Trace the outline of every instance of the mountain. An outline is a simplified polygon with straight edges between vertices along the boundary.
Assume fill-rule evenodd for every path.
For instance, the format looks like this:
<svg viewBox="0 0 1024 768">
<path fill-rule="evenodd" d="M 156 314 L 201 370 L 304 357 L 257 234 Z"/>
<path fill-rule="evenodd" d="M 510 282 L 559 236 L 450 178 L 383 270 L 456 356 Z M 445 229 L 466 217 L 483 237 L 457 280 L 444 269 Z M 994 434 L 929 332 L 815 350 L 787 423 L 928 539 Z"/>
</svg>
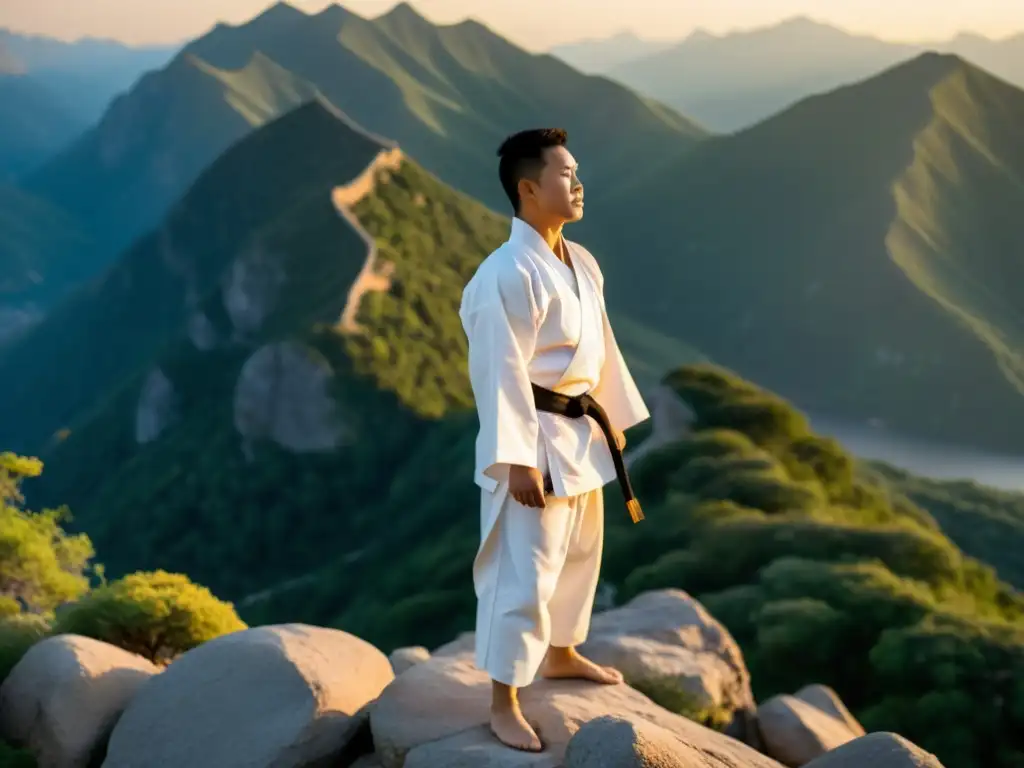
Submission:
<svg viewBox="0 0 1024 768">
<path fill-rule="evenodd" d="M 24 188 L 72 213 L 111 252 L 127 246 L 141 231 L 140 226 L 154 224 L 211 160 L 251 129 L 314 97 L 317 90 L 257 53 L 238 71 L 220 70 L 186 52 L 176 57 L 164 70 L 145 74 L 126 96 L 118 97 L 99 123 L 38 172 L 23 181 Z"/>
<path fill-rule="evenodd" d="M 858 81 L 927 51 L 954 53 L 1016 84 L 1024 86 L 1024 34 L 998 41 L 964 33 L 949 40 L 918 44 L 894 43 L 863 35 L 856 35 L 806 17 L 797 17 L 772 26 L 722 35 L 700 32 L 658 52 L 611 64 L 595 69 L 685 113 L 714 131 L 729 132 L 750 126 L 805 97 Z M 595 60 L 602 55 L 594 49 Z M 611 52 L 617 47 L 609 41 Z"/>
<path fill-rule="evenodd" d="M 607 38 L 591 38 L 557 46 L 550 50 L 551 54 L 583 72 L 591 74 L 603 74 L 627 62 L 650 56 L 668 48 L 673 45 L 673 41 L 653 40 L 638 37 L 635 33 L 624 31 Z"/>
<path fill-rule="evenodd" d="M 89 125 L 99 118 L 113 97 L 127 88 L 146 71 L 164 66 L 174 53 L 173 46 L 130 47 L 116 41 L 87 38 L 69 42 L 43 36 L 21 34 L 0 27 L 0 62 L 4 51 L 14 60 L 19 61 L 22 73 L 30 73 L 81 125 Z"/>
<path fill-rule="evenodd" d="M 34 76 L 26 74 L 4 74 L 0 70 L 0 180 L 12 181 L 16 177 L 34 169 L 61 149 L 86 127 L 86 123 L 67 109 L 55 95 Z"/>
<path fill-rule="evenodd" d="M 42 316 L 45 307 L 70 286 L 89 277 L 82 267 L 89 264 L 94 244 L 89 237 L 79 230 L 67 214 L 45 201 L 31 196 L 13 186 L 0 183 L 0 345 L 9 342 L 15 334 Z"/>
<path fill-rule="evenodd" d="M 694 344 L 712 359 L 783 394 L 811 412 L 862 424 L 871 420 L 906 435 L 1017 454 L 1024 450 L 1024 327 L 1020 318 L 1024 226 L 1015 212 L 1024 208 L 1024 92 L 952 55 L 924 54 L 868 80 L 802 101 L 790 109 L 745 131 L 703 142 L 684 158 L 654 165 L 637 184 L 587 196 L 594 210 L 614 210 L 619 226 L 606 227 L 603 240 L 609 306 L 627 311 L 640 323 Z"/>
<path fill-rule="evenodd" d="M 670 155 L 684 151 L 705 134 L 685 119 L 604 79 L 584 76 L 550 56 L 532 56 L 475 22 L 435 27 L 404 3 L 370 21 L 334 5 L 310 16 L 282 2 L 242 26 L 220 25 L 188 46 L 163 70 L 149 74 L 114 103 L 101 122 L 72 148 L 26 181 L 26 188 L 87 221 L 114 252 L 156 224 L 168 206 L 225 147 L 265 120 L 295 105 L 281 93 L 298 96 L 313 89 L 367 129 L 393 137 L 426 168 L 450 184 L 498 209 L 507 206 L 496 178 L 495 149 L 509 132 L 539 123 L 565 125 L 573 135 L 574 146 L 592 159 L 588 178 L 615 183 L 637 170 L 633 150 L 618 138 L 625 133 L 654 152 Z M 251 70 L 257 60 L 260 77 L 238 76 L 245 86 L 227 87 L 226 74 Z M 237 101 L 258 101 L 266 108 L 255 121 Z M 273 95 L 251 98 L 253 88 Z M 83 187 L 94 191 L 87 198 L 79 193 Z M 266 72 L 273 67 L 276 74 L 267 83 Z"/>
<path fill-rule="evenodd" d="M 801 98 L 865 78 L 916 54 L 917 48 L 884 42 L 867 36 L 855 35 L 801 16 L 770 27 L 720 36 L 701 34 L 659 52 L 614 66 L 605 71 L 608 76 L 681 110 L 714 131 L 726 132 L 745 127 L 781 110 Z"/>
</svg>

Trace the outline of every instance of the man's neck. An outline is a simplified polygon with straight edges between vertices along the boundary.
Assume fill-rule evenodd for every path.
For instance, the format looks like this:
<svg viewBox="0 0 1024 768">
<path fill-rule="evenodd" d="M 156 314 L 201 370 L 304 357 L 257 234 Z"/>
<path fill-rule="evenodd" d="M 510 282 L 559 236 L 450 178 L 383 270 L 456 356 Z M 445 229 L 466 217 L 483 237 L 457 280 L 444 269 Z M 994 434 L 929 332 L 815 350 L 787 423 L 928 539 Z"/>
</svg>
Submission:
<svg viewBox="0 0 1024 768">
<path fill-rule="evenodd" d="M 546 243 L 553 253 L 559 255 L 559 250 L 558 246 L 562 236 L 562 230 L 563 224 L 560 222 L 556 224 L 538 221 L 532 218 L 520 215 L 520 218 L 537 232 Z"/>
</svg>

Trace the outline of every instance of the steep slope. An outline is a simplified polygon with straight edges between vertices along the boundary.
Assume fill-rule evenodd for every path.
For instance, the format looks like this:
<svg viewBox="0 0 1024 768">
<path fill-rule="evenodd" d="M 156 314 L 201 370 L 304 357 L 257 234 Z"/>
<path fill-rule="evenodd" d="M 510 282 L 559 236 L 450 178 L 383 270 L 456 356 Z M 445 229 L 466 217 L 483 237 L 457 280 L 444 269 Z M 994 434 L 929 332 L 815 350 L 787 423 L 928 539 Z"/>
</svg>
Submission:
<svg viewBox="0 0 1024 768">
<path fill-rule="evenodd" d="M 423 484 L 466 483 L 444 469 L 475 437 L 475 419 L 466 372 L 465 340 L 457 315 L 462 287 L 480 260 L 507 237 L 509 221 L 446 186 L 389 143 L 366 133 L 320 101 L 278 119 L 236 144 L 203 175 L 161 228 L 139 242 L 97 285 L 64 304 L 0 360 L 0 370 L 21 372 L 0 378 L 0 398 L 13 416 L 1 426 L 0 444 L 11 446 L 14 434 L 30 434 L 47 464 L 47 480 L 33 504 L 63 499 L 103 552 L 113 572 L 162 565 L 200 577 L 228 596 L 241 597 L 379 540 L 384 529 L 400 531 L 403 508 Z M 624 320 L 623 347 L 639 371 L 654 368 L 651 358 L 680 348 L 636 333 Z M 63 369 L 80 371 L 72 380 L 52 377 L 55 359 Z"/>
<path fill-rule="evenodd" d="M 495 208 L 506 206 L 495 172 L 495 152 L 502 138 L 516 129 L 538 123 L 561 123 L 573 133 L 574 145 L 592 158 L 588 177 L 612 183 L 635 170 L 633 147 L 637 142 L 665 155 L 677 154 L 704 134 L 683 118 L 604 79 L 586 77 L 549 56 L 532 56 L 474 22 L 436 28 L 404 4 L 370 21 L 334 5 L 313 16 L 280 3 L 243 26 L 221 25 L 188 46 L 165 71 L 148 75 L 114 105 L 94 131 L 28 181 L 29 189 L 49 198 L 100 228 L 99 236 L 121 246 L 157 222 L 167 206 L 225 146 L 259 124 L 245 118 L 226 95 L 223 79 L 208 76 L 209 68 L 234 72 L 255 59 L 274 61 L 296 82 L 310 83 L 334 105 L 369 129 L 394 138 L 430 171 Z M 84 187 L 98 191 L 85 200 L 78 191 Z M 144 120 L 145 132 L 133 126 Z"/>
<path fill-rule="evenodd" d="M 110 254 L 130 244 L 133 239 L 158 221 L 170 205 L 217 155 L 253 128 L 314 97 L 316 90 L 257 53 L 237 71 L 219 70 L 189 54 L 178 55 L 165 69 L 144 75 L 128 94 L 118 98 L 100 121 L 69 148 L 23 182 L 27 190 L 53 201 L 76 216 Z"/>
<path fill-rule="evenodd" d="M 784 394 L 812 412 L 861 421 L 875 418 L 907 434 L 1012 452 L 1024 451 L 1024 416 L 1019 255 L 1024 249 L 1024 228 L 1015 212 L 1024 209 L 1024 93 L 952 56 L 926 54 L 862 83 L 803 101 L 789 111 L 739 134 L 706 142 L 683 160 L 655 167 L 642 182 L 593 203 L 616 211 L 631 227 L 605 232 L 611 252 L 631 252 L 628 262 L 609 262 L 609 303 L 629 310 L 638 321 L 694 343 L 710 357 Z M 637 273 L 658 277 L 640 283 Z"/>
<path fill-rule="evenodd" d="M 34 169 L 59 151 L 86 127 L 86 123 L 71 112 L 40 82 L 33 75 L 19 74 L 3 74 L 0 68 L 0 181 L 12 179 Z"/>
<path fill-rule="evenodd" d="M 0 354 L 0 370 L 11 373 L 0 385 L 3 401 L 13 408 L 0 427 L 2 444 L 34 450 L 110 391 L 138 366 L 144 364 L 173 333 L 188 325 L 200 345 L 213 329 L 210 320 L 196 310 L 200 299 L 213 288 L 229 261 L 256 243 L 254 231 L 294 204 L 308 190 L 327 189 L 361 171 L 382 143 L 351 127 L 328 106 L 317 100 L 267 125 L 268 131 L 252 134 L 221 156 L 197 182 L 160 227 L 139 240 L 108 272 L 64 301 L 21 342 Z M 71 381 L 60 376 L 60 371 L 80 371 Z"/>
<path fill-rule="evenodd" d="M 713 131 L 729 132 L 745 128 L 780 111 L 803 98 L 857 81 L 928 51 L 955 54 L 1019 86 L 1024 88 L 1024 34 L 998 41 L 967 34 L 944 40 L 911 44 L 887 42 L 869 36 L 856 35 L 802 16 L 771 26 L 723 35 L 698 32 L 670 47 L 604 67 L 600 71 L 693 117 Z M 611 56 L 617 50 L 614 40 L 607 41 Z M 590 55 L 597 60 L 601 55 L 595 46 Z"/>
</svg>

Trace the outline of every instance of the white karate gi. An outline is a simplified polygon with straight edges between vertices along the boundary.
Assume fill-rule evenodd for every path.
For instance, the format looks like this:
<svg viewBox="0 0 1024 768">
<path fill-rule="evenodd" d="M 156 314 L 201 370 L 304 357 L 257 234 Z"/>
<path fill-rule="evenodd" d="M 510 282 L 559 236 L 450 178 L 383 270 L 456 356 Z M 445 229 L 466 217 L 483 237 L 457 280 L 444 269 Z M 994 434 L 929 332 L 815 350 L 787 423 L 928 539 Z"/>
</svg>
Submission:
<svg viewBox="0 0 1024 768">
<path fill-rule="evenodd" d="M 478 602 L 476 629 L 476 663 L 496 681 L 519 687 L 533 681 L 549 644 L 567 646 L 582 643 L 588 632 L 603 548 L 603 486 L 616 478 L 608 442 L 592 418 L 573 419 L 535 410 L 530 382 L 571 396 L 588 392 L 603 406 L 613 427 L 622 432 L 650 416 L 618 348 L 606 314 L 601 270 L 593 256 L 580 245 L 565 240 L 575 273 L 556 256 L 536 230 L 520 219 L 514 218 L 509 240 L 484 260 L 464 289 L 460 315 L 469 343 L 469 372 L 481 425 L 476 444 L 475 482 L 481 487 L 481 543 L 472 569 Z M 508 473 L 510 464 L 531 466 L 550 476 L 553 489 L 544 509 L 524 507 L 508 494 Z"/>
</svg>

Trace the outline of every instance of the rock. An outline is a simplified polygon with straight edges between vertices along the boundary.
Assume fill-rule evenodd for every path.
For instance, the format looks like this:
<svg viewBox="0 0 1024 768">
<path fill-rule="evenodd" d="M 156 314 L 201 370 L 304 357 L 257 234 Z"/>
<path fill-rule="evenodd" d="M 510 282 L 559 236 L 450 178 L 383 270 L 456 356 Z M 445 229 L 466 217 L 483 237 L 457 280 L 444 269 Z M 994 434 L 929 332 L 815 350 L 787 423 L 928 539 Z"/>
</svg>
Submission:
<svg viewBox="0 0 1024 768">
<path fill-rule="evenodd" d="M 503 747 L 490 733 L 488 726 L 491 686 L 488 676 L 474 665 L 472 651 L 433 656 L 407 670 L 392 683 L 370 707 L 370 725 L 377 755 L 384 768 L 407 768 L 479 766 L 560 766 L 570 740 L 583 724 L 607 715 L 645 726 L 649 723 L 664 729 L 689 747 L 691 754 L 716 768 L 780 768 L 779 764 L 743 744 L 664 709 L 627 685 L 603 686 L 576 680 L 539 680 L 519 691 L 526 718 L 535 723 L 546 750 L 541 753 L 528 753 Z"/>
<path fill-rule="evenodd" d="M 137 444 L 145 444 L 158 438 L 161 433 L 177 419 L 179 411 L 179 399 L 172 382 L 161 369 L 155 368 L 149 374 L 144 382 L 136 409 L 135 430 Z"/>
<path fill-rule="evenodd" d="M 298 343 L 286 341 L 265 345 L 252 354 L 242 366 L 234 392 L 234 424 L 240 435 L 249 440 L 269 439 L 294 452 L 328 451 L 344 443 L 347 430 L 339 417 L 337 404 L 330 391 L 333 372 L 329 364 L 312 349 Z"/>
<path fill-rule="evenodd" d="M 765 745 L 765 752 L 786 765 L 795 768 L 805 765 L 821 755 L 858 737 L 864 732 L 857 733 L 842 719 L 796 696 L 780 695 L 770 699 L 759 706 L 757 712 L 760 731 Z"/>
<path fill-rule="evenodd" d="M 35 756 L 40 768 L 86 768 L 93 752 L 103 745 L 121 714 L 143 684 L 160 670 L 146 659 L 101 641 L 72 634 L 63 634 L 44 639 L 33 645 L 12 670 L 0 688 L 0 739 L 27 747 Z"/>
<path fill-rule="evenodd" d="M 750 677 L 741 652 L 728 630 L 709 614 L 703 606 L 682 590 L 666 589 L 643 593 L 621 607 L 594 614 L 588 638 L 580 647 L 581 652 L 599 663 L 614 666 L 621 670 L 629 683 L 641 686 L 643 681 L 673 684 L 689 694 L 696 707 L 721 709 L 731 713 L 744 710 L 753 711 L 756 707 L 750 685 Z M 456 655 L 473 650 L 474 634 L 466 631 L 453 641 L 434 650 L 434 656 Z"/>
<path fill-rule="evenodd" d="M 803 687 L 794 696 L 814 706 L 818 709 L 845 723 L 857 738 L 866 734 L 865 730 L 849 711 L 843 703 L 836 692 L 830 687 L 818 684 L 814 684 Z"/>
<path fill-rule="evenodd" d="M 843 745 L 819 757 L 807 764 L 807 768 L 943 768 L 942 763 L 932 754 L 924 750 L 897 734 L 885 732 L 878 732 L 862 736 Z"/>
<path fill-rule="evenodd" d="M 181 655 L 139 692 L 113 730 L 103 768 L 163 768 L 168 765 L 195 768 L 231 768 L 235 766 L 297 767 L 349 762 L 362 752 L 369 752 L 368 705 L 394 678 L 388 658 L 371 644 L 342 631 L 296 624 L 257 627 L 223 635 Z"/>
<path fill-rule="evenodd" d="M 371 754 L 369 755 L 365 755 L 357 759 L 349 768 L 384 768 L 375 754 Z"/>
<path fill-rule="evenodd" d="M 683 753 L 692 750 L 666 730 L 650 723 L 636 723 L 613 717 L 601 717 L 583 724 L 569 741 L 564 758 L 564 768 L 691 768 L 701 763 L 683 758 Z"/>
<path fill-rule="evenodd" d="M 593 616 L 588 640 L 580 647 L 580 652 L 601 664 L 614 666 L 621 670 L 629 683 L 640 687 L 642 680 L 677 685 L 691 697 L 695 707 L 722 709 L 730 713 L 755 707 L 748 673 L 741 651 L 729 632 L 695 600 L 682 590 L 668 589 L 643 593 L 623 606 Z"/>
<path fill-rule="evenodd" d="M 422 646 L 400 648 L 395 650 L 389 655 L 389 660 L 396 676 L 400 674 L 416 664 L 429 659 L 430 655 L 429 650 Z"/>
<path fill-rule="evenodd" d="M 223 306 L 237 334 L 243 336 L 257 332 L 272 311 L 286 278 L 279 256 L 269 253 L 260 242 L 256 242 L 234 259 L 224 277 L 222 287 Z"/>
</svg>

